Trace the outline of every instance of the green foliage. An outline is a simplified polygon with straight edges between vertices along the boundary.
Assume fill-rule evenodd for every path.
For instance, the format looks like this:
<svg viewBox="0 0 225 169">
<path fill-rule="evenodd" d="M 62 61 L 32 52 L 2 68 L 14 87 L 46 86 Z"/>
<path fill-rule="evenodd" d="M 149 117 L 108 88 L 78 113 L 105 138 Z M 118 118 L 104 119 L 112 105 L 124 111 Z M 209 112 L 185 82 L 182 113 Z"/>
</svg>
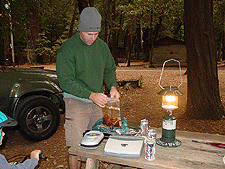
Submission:
<svg viewBox="0 0 225 169">
<path fill-rule="evenodd" d="M 65 29 L 65 30 L 59 38 L 57 39 L 52 47 L 52 49 L 55 55 L 56 55 L 57 52 L 60 47 L 63 43 L 64 42 L 68 39 L 68 32 L 69 30 L 68 25 Z"/>
<path fill-rule="evenodd" d="M 142 87 L 144 83 L 144 78 L 142 74 L 139 79 L 140 85 L 140 87 Z"/>
<path fill-rule="evenodd" d="M 222 32 L 225 31 L 225 0 L 217 0 L 212 2 L 214 2 L 214 22 L 215 26 L 216 40 L 218 48 L 219 48 L 219 44 L 221 40 L 222 36 Z"/>
<path fill-rule="evenodd" d="M 6 11 L 3 14 L 4 17 L 8 18 L 7 12 L 9 13 L 11 11 L 12 20 L 13 24 L 14 46 L 16 52 L 14 57 L 18 57 L 20 55 L 24 55 L 25 50 L 27 59 L 31 63 L 33 62 L 31 58 L 36 54 L 38 58 L 43 58 L 38 60 L 40 61 L 42 60 L 45 62 L 51 61 L 51 62 L 55 60 L 55 53 L 57 49 L 56 46 L 58 39 L 60 39 L 65 31 L 68 31 L 68 25 L 70 24 L 74 7 L 74 1 L 68 0 L 57 0 L 53 1 L 49 0 L 44 0 L 40 1 L 34 0 L 28 0 L 30 1 L 24 0 L 14 1 L 10 0 L 10 11 L 3 8 Z M 34 34 L 33 30 L 30 29 L 30 25 L 33 25 L 34 30 L 38 31 L 40 37 L 35 40 L 39 43 L 36 47 L 35 51 L 31 51 L 34 46 L 30 40 L 32 34 Z M 6 27 L 9 26 L 9 21 L 7 21 Z"/>
<path fill-rule="evenodd" d="M 79 21 L 78 6 L 77 1 L 69 0 L 28 0 L 10 0 L 10 9 L 6 9 L 2 4 L 0 8 L 2 12 L 1 15 L 0 28 L 1 32 L 0 36 L 1 40 L 0 46 L 4 47 L 4 36 L 9 38 L 10 29 L 9 16 L 9 12 L 12 16 L 15 51 L 15 57 L 19 57 L 22 58 L 25 50 L 27 59 L 30 60 L 31 57 L 36 54 L 38 58 L 42 58 L 43 62 L 54 62 L 56 58 L 56 53 L 63 42 L 67 39 L 74 10 L 74 6 L 77 5 L 74 27 L 74 33 L 77 32 L 77 28 Z M 183 17 L 184 13 L 183 0 L 132 0 L 122 0 L 118 1 L 114 0 L 95 0 L 95 7 L 98 9 L 102 16 L 102 24 L 100 37 L 110 45 L 112 44 L 112 35 L 116 30 L 118 41 L 118 46 L 124 46 L 125 41 L 128 29 L 131 36 L 137 37 L 137 31 L 141 26 L 142 34 L 148 27 L 152 31 L 148 38 L 153 38 L 153 34 L 156 34 L 156 26 L 161 23 L 157 38 L 162 38 L 167 36 L 179 39 L 184 40 L 184 24 Z M 225 27 L 225 0 L 215 0 L 214 3 L 214 19 L 216 34 L 216 40 L 219 46 L 221 39 L 221 34 Z M 34 21 L 33 18 L 34 16 L 40 27 L 39 36 L 37 40 L 38 44 L 36 47 L 35 51 L 32 51 L 32 43 L 30 40 L 33 33 L 29 25 Z M 174 32 L 181 22 L 182 22 L 181 28 L 174 37 Z M 139 49 L 136 38 L 134 41 L 134 48 Z M 30 14 L 36 14 L 35 16 Z"/>
<path fill-rule="evenodd" d="M 37 53 L 38 58 L 41 58 L 41 61 L 39 62 L 45 62 L 50 63 L 56 60 L 54 56 L 54 53 L 51 47 L 50 43 L 51 43 L 46 36 L 46 32 L 44 30 L 43 32 L 39 34 L 39 39 L 37 39 L 38 45 L 35 51 L 36 55 Z"/>
<path fill-rule="evenodd" d="M 183 0 L 173 0 L 169 1 L 165 0 L 158 1 L 154 0 L 134 0 L 130 3 L 122 3 L 118 5 L 117 10 L 120 11 L 124 14 L 124 18 L 123 29 L 126 29 L 130 27 L 134 27 L 134 32 L 133 32 L 135 35 L 135 29 L 140 23 L 141 21 L 143 28 L 144 28 L 148 27 L 152 29 L 154 29 L 159 22 L 159 20 L 161 17 L 163 26 L 160 32 L 160 36 L 158 37 L 172 36 L 172 32 L 173 32 L 176 25 L 183 17 Z"/>
</svg>

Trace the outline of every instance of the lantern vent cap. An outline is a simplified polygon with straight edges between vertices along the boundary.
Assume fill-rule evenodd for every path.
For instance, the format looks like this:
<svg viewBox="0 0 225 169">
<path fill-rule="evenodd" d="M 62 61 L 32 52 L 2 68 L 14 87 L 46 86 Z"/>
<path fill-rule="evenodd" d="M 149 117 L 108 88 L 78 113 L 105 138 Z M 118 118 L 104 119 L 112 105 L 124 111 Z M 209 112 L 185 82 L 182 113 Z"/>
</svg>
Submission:
<svg viewBox="0 0 225 169">
<path fill-rule="evenodd" d="M 157 94 L 162 95 L 173 95 L 171 94 L 178 96 L 184 95 L 183 94 L 183 93 L 179 91 L 177 87 L 168 86 L 166 87 L 165 87 Z"/>
</svg>

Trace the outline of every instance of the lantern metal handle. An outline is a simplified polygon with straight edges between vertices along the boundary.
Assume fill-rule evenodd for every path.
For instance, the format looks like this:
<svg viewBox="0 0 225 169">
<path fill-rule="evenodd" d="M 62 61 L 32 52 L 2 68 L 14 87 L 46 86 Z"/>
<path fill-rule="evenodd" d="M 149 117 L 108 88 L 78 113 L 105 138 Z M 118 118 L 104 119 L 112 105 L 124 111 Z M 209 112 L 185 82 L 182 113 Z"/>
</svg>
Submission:
<svg viewBox="0 0 225 169">
<path fill-rule="evenodd" d="M 181 69 L 180 62 L 178 60 L 172 59 L 168 59 L 170 60 L 166 60 L 163 64 L 162 70 L 159 82 L 159 86 L 163 89 L 165 88 L 163 87 L 162 87 L 160 83 L 161 81 L 164 69 L 166 63 L 170 61 L 174 61 L 178 63 L 179 64 L 179 68 L 180 72 L 181 82 L 177 88 L 178 89 L 182 84 L 182 78 Z"/>
</svg>

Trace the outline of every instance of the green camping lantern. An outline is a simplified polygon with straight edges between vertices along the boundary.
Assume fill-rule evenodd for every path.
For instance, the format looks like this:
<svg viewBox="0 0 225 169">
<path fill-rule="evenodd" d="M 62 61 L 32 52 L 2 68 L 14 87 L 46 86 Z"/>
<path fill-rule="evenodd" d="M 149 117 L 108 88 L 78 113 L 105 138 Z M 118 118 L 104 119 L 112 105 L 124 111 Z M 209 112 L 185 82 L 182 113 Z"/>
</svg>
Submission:
<svg viewBox="0 0 225 169">
<path fill-rule="evenodd" d="M 180 96 L 183 94 L 177 89 L 181 86 L 182 82 L 182 78 L 181 71 L 180 62 L 174 59 L 171 59 L 164 62 L 160 78 L 159 85 L 162 89 L 158 94 L 162 96 L 162 108 L 166 110 L 166 114 L 163 118 L 162 131 L 162 138 L 157 139 L 157 141 L 156 143 L 161 146 L 168 147 L 177 147 L 181 145 L 181 141 L 176 139 L 175 137 L 176 127 L 176 117 L 172 115 L 172 111 L 178 108 L 178 96 Z M 179 66 L 181 81 L 180 85 L 177 87 L 168 86 L 166 87 L 162 87 L 160 83 L 162 78 L 163 71 L 166 63 L 170 61 L 173 61 L 178 62 Z"/>
</svg>

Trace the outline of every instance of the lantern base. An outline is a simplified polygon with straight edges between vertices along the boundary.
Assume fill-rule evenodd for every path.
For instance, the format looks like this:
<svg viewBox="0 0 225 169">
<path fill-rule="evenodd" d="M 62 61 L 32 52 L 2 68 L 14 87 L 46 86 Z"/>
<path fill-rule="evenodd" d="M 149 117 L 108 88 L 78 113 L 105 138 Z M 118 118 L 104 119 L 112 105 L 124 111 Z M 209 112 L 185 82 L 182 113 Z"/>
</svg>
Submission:
<svg viewBox="0 0 225 169">
<path fill-rule="evenodd" d="M 173 140 L 175 141 L 170 142 L 163 140 L 165 139 L 160 138 L 156 140 L 156 144 L 160 146 L 174 148 L 172 147 L 177 147 L 181 145 L 181 141 L 177 139 Z"/>
</svg>

